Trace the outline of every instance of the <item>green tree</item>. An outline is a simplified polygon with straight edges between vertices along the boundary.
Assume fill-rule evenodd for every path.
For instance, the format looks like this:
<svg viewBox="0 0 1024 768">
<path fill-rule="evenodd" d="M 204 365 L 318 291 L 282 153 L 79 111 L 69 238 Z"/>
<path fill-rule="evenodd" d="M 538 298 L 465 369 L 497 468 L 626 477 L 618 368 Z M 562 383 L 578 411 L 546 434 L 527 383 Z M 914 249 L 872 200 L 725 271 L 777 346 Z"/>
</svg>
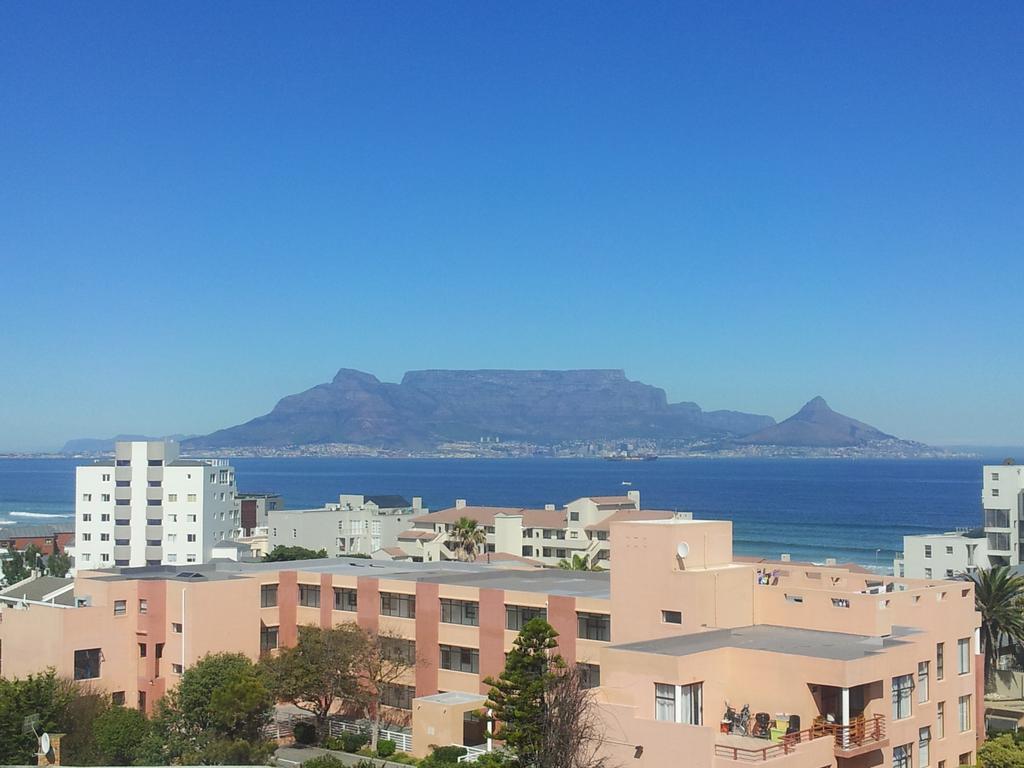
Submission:
<svg viewBox="0 0 1024 768">
<path fill-rule="evenodd" d="M 277 700 L 286 701 L 313 714 L 316 719 L 318 733 L 324 733 L 327 718 L 334 705 L 341 700 L 359 700 L 359 662 L 363 652 L 365 641 L 363 630 L 354 623 L 342 623 L 330 630 L 311 625 L 298 627 L 298 640 L 295 646 L 280 649 L 277 655 L 264 657 L 261 664 L 269 689 Z"/>
<path fill-rule="evenodd" d="M 5 585 L 9 586 L 26 579 L 30 575 L 25 563 L 25 559 L 22 553 L 17 551 L 13 551 L 8 558 L 4 560 L 1 567 Z"/>
<path fill-rule="evenodd" d="M 1012 734 L 1007 733 L 987 740 L 978 750 L 978 764 L 983 768 L 1024 768 L 1024 749 Z"/>
<path fill-rule="evenodd" d="M 68 715 L 74 701 L 80 694 L 80 688 L 75 683 L 58 677 L 52 668 L 44 672 L 21 679 L 0 679 L 0 765 L 34 763 L 37 750 L 36 738 L 32 733 L 22 734 L 22 726 L 26 717 L 36 715 L 39 719 L 37 731 L 65 732 L 71 724 Z"/>
<path fill-rule="evenodd" d="M 61 578 L 66 577 L 71 567 L 71 561 L 70 556 L 63 552 L 57 552 L 48 557 L 46 563 L 46 568 L 48 575 Z"/>
<path fill-rule="evenodd" d="M 407 640 L 388 631 L 368 632 L 360 628 L 362 637 L 358 650 L 359 656 L 357 663 L 360 672 L 358 680 L 358 697 L 371 724 L 370 737 L 370 750 L 377 751 L 381 723 L 382 701 L 385 690 L 407 674 L 417 663 L 414 650 L 410 650 Z"/>
<path fill-rule="evenodd" d="M 267 562 L 274 562 L 326 558 L 328 554 L 324 548 L 316 551 L 306 548 L 298 546 L 286 546 L 278 545 L 263 559 Z"/>
<path fill-rule="evenodd" d="M 588 556 L 584 555 L 574 554 L 571 560 L 563 559 L 558 562 L 558 567 L 562 569 L 578 571 L 603 571 L 601 567 L 591 564 Z"/>
<path fill-rule="evenodd" d="M 113 706 L 98 716 L 93 724 L 96 752 L 99 764 L 122 766 L 137 764 L 143 756 L 144 750 L 151 728 L 150 722 L 143 713 L 135 709 L 128 709 L 122 706 Z"/>
<path fill-rule="evenodd" d="M 994 667 L 1004 641 L 1016 647 L 1024 640 L 1024 578 L 1016 574 L 1007 566 L 999 566 L 989 569 L 983 569 L 964 577 L 974 584 L 976 609 L 981 615 L 981 634 L 984 657 L 984 671 L 986 684 L 991 683 Z"/>
<path fill-rule="evenodd" d="M 548 719 L 546 694 L 558 669 L 566 666 L 556 651 L 558 634 L 544 619 L 536 618 L 526 623 L 515 640 L 512 649 L 507 656 L 504 670 L 498 679 L 488 678 L 483 682 L 491 687 L 487 704 L 492 711 L 492 723 L 497 725 L 496 736 L 503 740 L 513 756 L 511 764 L 516 768 L 532 768 L 539 765 L 544 751 L 545 735 Z"/>
<path fill-rule="evenodd" d="M 476 520 L 463 516 L 456 522 L 450 535 L 450 539 L 455 549 L 456 554 L 459 560 L 473 561 L 482 547 L 486 544 L 486 530 L 478 524 Z"/>
</svg>

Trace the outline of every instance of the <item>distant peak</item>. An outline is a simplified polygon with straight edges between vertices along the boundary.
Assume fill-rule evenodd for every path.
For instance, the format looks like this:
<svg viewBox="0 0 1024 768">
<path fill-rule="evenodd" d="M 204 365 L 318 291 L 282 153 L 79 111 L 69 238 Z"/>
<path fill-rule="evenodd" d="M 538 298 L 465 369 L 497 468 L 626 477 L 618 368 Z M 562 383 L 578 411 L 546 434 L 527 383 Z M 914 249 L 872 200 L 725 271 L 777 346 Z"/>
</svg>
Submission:
<svg viewBox="0 0 1024 768">
<path fill-rule="evenodd" d="M 337 384 L 346 381 L 361 381 L 369 383 L 380 383 L 376 376 L 355 369 L 341 368 L 334 377 L 333 383 Z"/>
<path fill-rule="evenodd" d="M 802 413 L 807 413 L 828 411 L 832 410 L 824 398 L 819 395 L 814 397 L 803 406 L 800 411 Z"/>
</svg>

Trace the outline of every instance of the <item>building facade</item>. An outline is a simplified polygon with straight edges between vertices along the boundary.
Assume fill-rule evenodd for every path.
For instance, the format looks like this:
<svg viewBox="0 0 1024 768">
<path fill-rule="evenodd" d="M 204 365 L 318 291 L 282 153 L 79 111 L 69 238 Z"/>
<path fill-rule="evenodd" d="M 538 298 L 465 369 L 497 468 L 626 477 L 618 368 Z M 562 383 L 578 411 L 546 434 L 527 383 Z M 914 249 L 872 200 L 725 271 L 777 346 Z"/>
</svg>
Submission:
<svg viewBox="0 0 1024 768">
<path fill-rule="evenodd" d="M 371 631 L 387 630 L 406 639 L 414 663 L 405 677 L 385 692 L 389 717 L 409 724 L 414 754 L 426 754 L 432 744 L 469 743 L 466 713 L 482 709 L 487 676 L 499 675 L 518 631 L 532 617 L 543 617 L 558 631 L 558 653 L 583 667 L 601 724 L 599 748 L 614 764 L 651 768 L 683 764 L 690 768 L 732 768 L 766 762 L 773 768 L 952 768 L 973 763 L 984 711 L 977 617 L 972 584 L 895 578 L 795 563 L 784 567 L 735 562 L 730 522 L 673 519 L 611 523 L 617 566 L 609 573 L 569 573 L 556 569 L 514 569 L 476 562 L 392 563 L 348 558 L 261 564 L 220 563 L 182 571 L 164 566 L 78 574 L 73 607 L 33 604 L 2 607 L 0 674 L 19 677 L 52 665 L 59 673 L 92 682 L 147 710 L 205 653 L 236 650 L 255 658 L 297 641 L 298 626 L 354 622 Z M 722 712 L 745 706 L 775 723 L 776 741 L 722 731 Z"/>
<path fill-rule="evenodd" d="M 177 444 L 169 441 L 117 442 L 114 459 L 79 467 L 76 471 L 76 521 L 74 556 L 77 569 L 150 566 L 164 564 L 199 564 L 210 559 L 213 547 L 217 542 L 239 536 L 239 514 L 235 499 L 236 488 L 234 468 L 223 459 L 197 460 L 180 458 Z"/>
<path fill-rule="evenodd" d="M 1024 548 L 1022 521 L 1024 517 L 1024 467 L 1009 463 L 999 465 L 987 465 L 983 467 L 983 489 L 982 494 L 983 522 L 991 565 L 1019 565 L 1022 561 L 1022 552 Z"/>
<path fill-rule="evenodd" d="M 328 503 L 323 508 L 290 510 L 279 509 L 268 511 L 268 546 L 271 551 L 276 546 L 298 546 L 317 551 L 324 548 L 329 556 L 343 556 L 357 554 L 369 556 L 380 550 L 396 546 L 400 533 L 407 528 L 416 516 L 429 511 L 423 508 L 421 497 L 414 497 L 411 502 L 399 495 L 376 495 L 340 494 L 338 503 Z"/>
<path fill-rule="evenodd" d="M 930 579 L 934 578 L 955 579 L 990 566 L 987 543 L 987 535 L 982 528 L 934 534 L 904 536 L 903 552 L 894 560 L 893 574 L 901 577 Z"/>
</svg>

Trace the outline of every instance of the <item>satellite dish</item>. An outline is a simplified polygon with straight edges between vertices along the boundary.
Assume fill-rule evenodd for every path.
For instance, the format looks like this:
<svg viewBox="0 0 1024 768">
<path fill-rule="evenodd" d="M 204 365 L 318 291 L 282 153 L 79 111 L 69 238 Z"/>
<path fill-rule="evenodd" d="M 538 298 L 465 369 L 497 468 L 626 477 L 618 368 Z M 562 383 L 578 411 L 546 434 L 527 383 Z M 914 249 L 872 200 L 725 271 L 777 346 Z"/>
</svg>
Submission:
<svg viewBox="0 0 1024 768">
<path fill-rule="evenodd" d="M 677 554 L 679 558 L 684 559 L 688 556 L 689 552 L 689 545 L 685 542 L 680 542 L 677 546 Z"/>
<path fill-rule="evenodd" d="M 50 737 L 48 733 L 44 732 L 40 737 L 39 741 L 40 749 L 40 753 L 44 755 L 48 755 L 50 751 L 51 747 L 51 741 Z"/>
</svg>

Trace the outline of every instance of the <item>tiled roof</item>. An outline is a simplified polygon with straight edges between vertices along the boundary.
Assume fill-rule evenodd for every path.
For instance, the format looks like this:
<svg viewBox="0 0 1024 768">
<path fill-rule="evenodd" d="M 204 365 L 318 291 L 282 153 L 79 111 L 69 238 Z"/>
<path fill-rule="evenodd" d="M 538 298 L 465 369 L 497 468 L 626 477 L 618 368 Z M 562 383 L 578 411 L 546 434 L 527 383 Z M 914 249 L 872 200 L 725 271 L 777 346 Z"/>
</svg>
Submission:
<svg viewBox="0 0 1024 768">
<path fill-rule="evenodd" d="M 398 534 L 397 539 L 400 540 L 406 540 L 431 539 L 438 535 L 436 531 L 423 529 L 409 529 Z"/>
<path fill-rule="evenodd" d="M 74 578 L 63 578 L 48 576 L 41 576 L 14 585 L 0 592 L 2 596 L 39 601 L 52 601 L 65 605 L 74 605 Z M 59 592 L 56 596 L 50 597 Z"/>
<path fill-rule="evenodd" d="M 402 548 L 398 547 L 386 547 L 381 550 L 393 557 L 409 557 L 409 554 L 405 552 Z"/>
<path fill-rule="evenodd" d="M 48 538 L 60 533 L 74 533 L 74 525 L 70 522 L 63 525 L 45 524 L 27 524 L 11 525 L 0 528 L 0 540 L 19 538 Z"/>
<path fill-rule="evenodd" d="M 643 520 L 655 520 L 672 519 L 675 513 L 668 511 L 652 510 L 623 509 L 615 512 L 597 523 L 585 527 L 588 531 L 609 531 L 611 522 L 623 522 Z"/>
<path fill-rule="evenodd" d="M 540 561 L 511 553 L 501 552 L 494 552 L 481 555 L 478 555 L 478 559 L 484 559 L 488 562 L 513 562 L 525 564 L 538 567 L 544 566 Z"/>
<path fill-rule="evenodd" d="M 556 510 L 477 506 L 467 506 L 460 508 L 450 508 L 412 518 L 412 522 L 418 524 L 457 523 L 460 518 L 466 517 L 476 521 L 480 526 L 492 526 L 496 515 L 523 515 L 523 527 L 565 528 L 567 514 L 565 509 Z"/>
</svg>

